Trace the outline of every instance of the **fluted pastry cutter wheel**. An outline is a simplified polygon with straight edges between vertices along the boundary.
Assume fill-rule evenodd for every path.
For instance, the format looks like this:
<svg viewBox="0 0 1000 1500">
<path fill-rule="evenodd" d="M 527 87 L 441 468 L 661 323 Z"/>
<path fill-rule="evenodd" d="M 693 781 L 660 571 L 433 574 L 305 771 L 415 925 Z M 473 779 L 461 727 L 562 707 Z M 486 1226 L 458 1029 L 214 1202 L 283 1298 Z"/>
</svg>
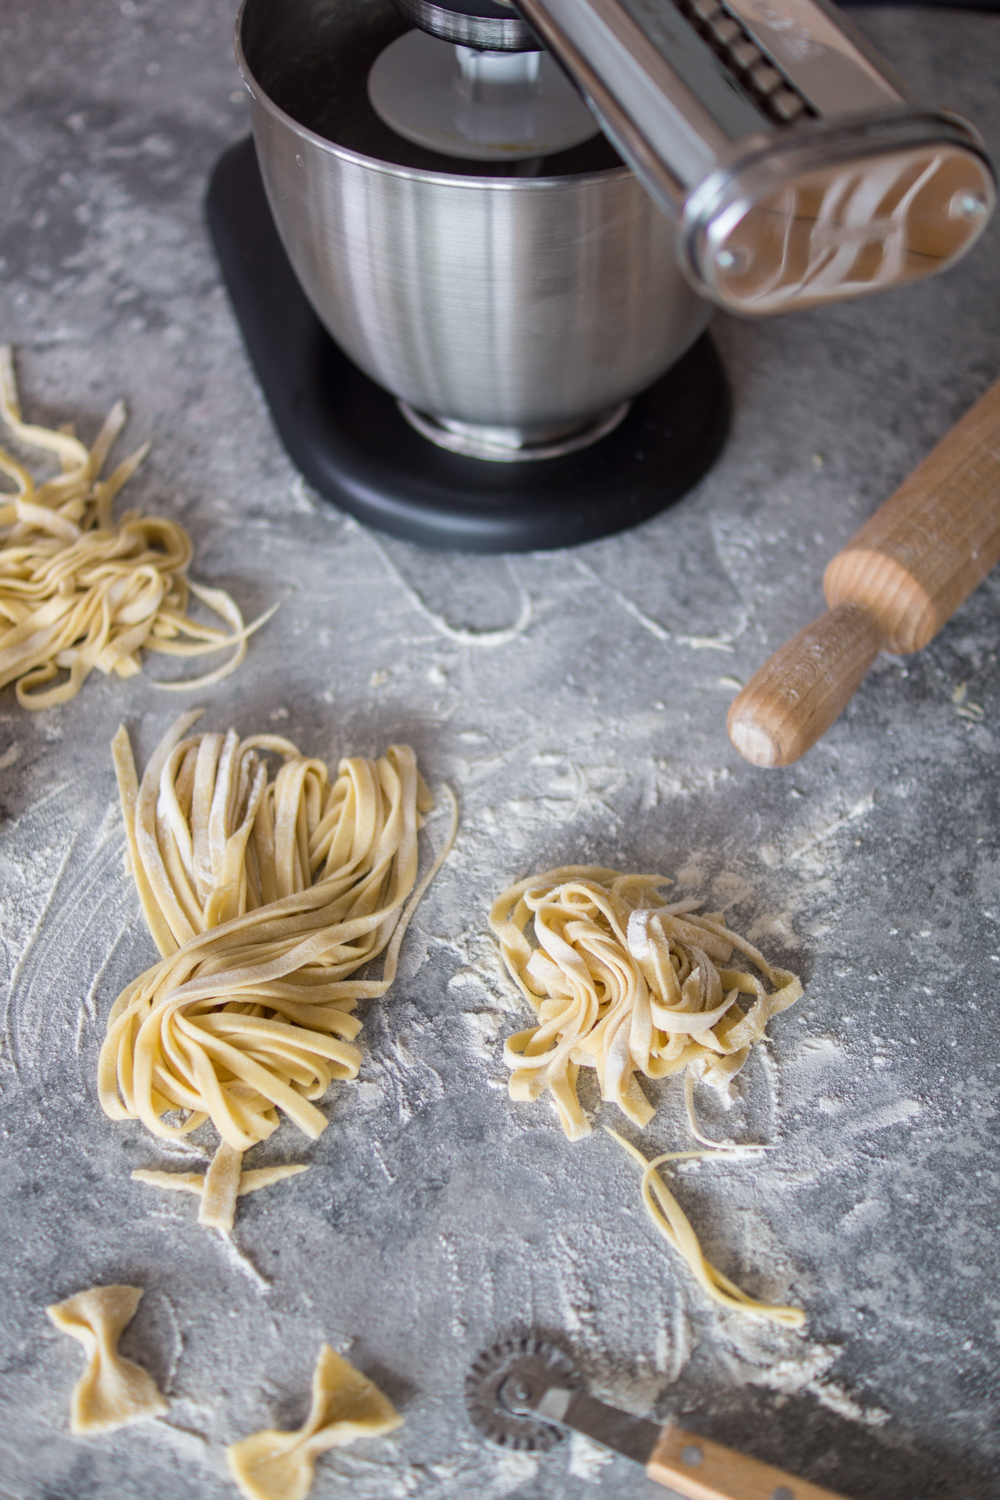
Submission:
<svg viewBox="0 0 1000 1500">
<path fill-rule="evenodd" d="M 619 1410 L 587 1394 L 571 1360 L 562 1349 L 530 1335 L 510 1337 L 481 1354 L 470 1369 L 465 1386 L 466 1405 L 473 1424 L 488 1440 L 513 1450 L 548 1450 L 570 1431 L 576 1431 L 643 1466 L 648 1477 L 690 1500 L 846 1500 L 833 1492 L 709 1440 L 670 1422 L 664 1425 Z"/>
</svg>

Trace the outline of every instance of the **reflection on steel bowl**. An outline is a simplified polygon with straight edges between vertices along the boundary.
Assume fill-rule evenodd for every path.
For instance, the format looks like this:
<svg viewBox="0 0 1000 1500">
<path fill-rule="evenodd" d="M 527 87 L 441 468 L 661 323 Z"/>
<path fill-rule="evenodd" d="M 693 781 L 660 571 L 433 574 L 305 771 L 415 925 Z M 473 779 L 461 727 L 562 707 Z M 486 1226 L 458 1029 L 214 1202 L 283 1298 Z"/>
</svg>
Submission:
<svg viewBox="0 0 1000 1500">
<path fill-rule="evenodd" d="M 512 450 L 563 451 L 607 430 L 615 411 L 677 361 L 706 326 L 713 309 L 687 285 L 676 263 L 673 228 L 602 136 L 548 158 L 508 163 L 459 161 L 410 143 L 384 125 L 367 101 L 367 72 L 384 47 L 407 28 L 388 0 L 245 0 L 237 25 L 237 56 L 252 99 L 254 139 L 271 208 L 295 272 L 327 330 L 358 366 L 425 420 L 421 430 L 446 433 L 446 446 L 461 448 L 464 434 L 480 456 L 510 457 Z"/>
</svg>

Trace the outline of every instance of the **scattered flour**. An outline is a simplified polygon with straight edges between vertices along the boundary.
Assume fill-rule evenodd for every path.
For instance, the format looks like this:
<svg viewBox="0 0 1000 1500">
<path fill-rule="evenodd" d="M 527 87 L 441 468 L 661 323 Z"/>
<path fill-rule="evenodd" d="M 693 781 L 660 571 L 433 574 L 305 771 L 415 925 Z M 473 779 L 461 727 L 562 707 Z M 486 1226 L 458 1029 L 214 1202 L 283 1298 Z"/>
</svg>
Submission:
<svg viewBox="0 0 1000 1500">
<path fill-rule="evenodd" d="M 516 1494 L 518 1490 L 535 1479 L 539 1468 L 539 1460 L 527 1453 L 497 1449 L 490 1453 L 493 1471 L 491 1487 L 492 1493 L 498 1496 Z"/>
<path fill-rule="evenodd" d="M 569 1443 L 568 1472 L 573 1476 L 591 1484 L 599 1484 L 602 1470 L 615 1456 L 608 1450 L 598 1445 L 582 1434 L 573 1432 L 570 1436 Z"/>
<path fill-rule="evenodd" d="M 496 1060 L 498 1039 L 505 1017 L 493 1011 L 485 1011 L 471 1012 L 467 1011 L 462 1013 L 462 1018 L 469 1030 L 472 1038 L 471 1051 L 476 1055 L 491 1063 Z"/>
</svg>

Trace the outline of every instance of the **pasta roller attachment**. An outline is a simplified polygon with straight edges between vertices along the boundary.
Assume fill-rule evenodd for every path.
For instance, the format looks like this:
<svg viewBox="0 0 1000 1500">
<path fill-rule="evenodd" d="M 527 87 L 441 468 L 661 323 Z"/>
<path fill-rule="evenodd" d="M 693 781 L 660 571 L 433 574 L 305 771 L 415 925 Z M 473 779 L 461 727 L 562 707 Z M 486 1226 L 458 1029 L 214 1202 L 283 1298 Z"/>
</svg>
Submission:
<svg viewBox="0 0 1000 1500">
<path fill-rule="evenodd" d="M 538 1338 L 523 1336 L 506 1339 L 478 1357 L 466 1379 L 466 1403 L 473 1425 L 491 1441 L 509 1448 L 546 1450 L 573 1430 L 643 1466 L 648 1477 L 689 1500 L 845 1500 L 841 1496 L 667 1422 L 667 1426 L 626 1413 L 587 1394 L 570 1358 L 562 1350 Z"/>
<path fill-rule="evenodd" d="M 517 0 L 518 9 L 574 79 L 606 132 L 661 207 L 677 220 L 680 263 L 697 290 L 732 311 L 757 316 L 838 301 L 913 281 L 956 262 L 979 237 L 996 204 L 996 173 L 974 127 L 947 109 L 924 105 L 829 0 Z"/>
</svg>

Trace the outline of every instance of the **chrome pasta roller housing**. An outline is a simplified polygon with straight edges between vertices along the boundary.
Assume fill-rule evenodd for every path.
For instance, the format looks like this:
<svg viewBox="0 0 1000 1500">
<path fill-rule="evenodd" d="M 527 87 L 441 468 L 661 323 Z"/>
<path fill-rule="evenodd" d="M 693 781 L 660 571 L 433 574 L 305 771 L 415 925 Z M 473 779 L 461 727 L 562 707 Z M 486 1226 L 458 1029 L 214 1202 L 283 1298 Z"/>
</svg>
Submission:
<svg viewBox="0 0 1000 1500">
<path fill-rule="evenodd" d="M 678 221 L 678 254 L 691 282 L 720 305 L 744 314 L 764 315 L 838 301 L 908 283 L 954 264 L 979 238 L 996 205 L 996 174 L 978 131 L 954 112 L 922 103 L 830 0 L 519 0 L 519 8 L 577 82 L 606 131 L 661 207 Z"/>
</svg>

